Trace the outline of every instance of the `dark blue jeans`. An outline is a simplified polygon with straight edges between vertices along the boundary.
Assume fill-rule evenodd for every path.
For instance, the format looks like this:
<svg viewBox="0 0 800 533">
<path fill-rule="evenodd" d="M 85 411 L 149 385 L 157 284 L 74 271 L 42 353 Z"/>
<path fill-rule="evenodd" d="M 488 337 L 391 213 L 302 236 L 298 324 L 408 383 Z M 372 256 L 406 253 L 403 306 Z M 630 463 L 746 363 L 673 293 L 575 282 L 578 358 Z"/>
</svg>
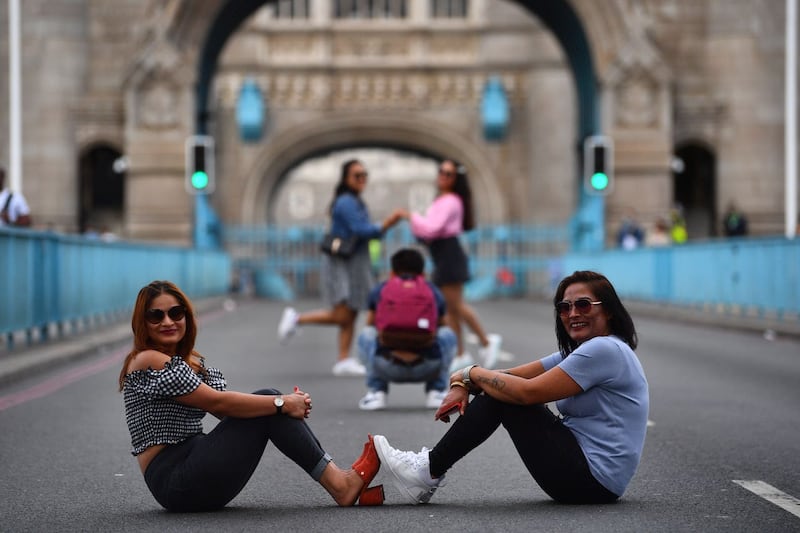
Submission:
<svg viewBox="0 0 800 533">
<path fill-rule="evenodd" d="M 258 465 L 267 444 L 271 440 L 280 451 L 306 471 L 314 479 L 318 481 L 331 458 L 325 453 L 317 439 L 304 421 L 286 416 L 274 415 L 247 419 L 224 417 L 209 434 L 198 434 L 180 443 L 168 446 L 152 460 L 145 472 L 145 481 L 153 496 L 166 510 L 183 512 L 208 511 L 222 508 L 241 491 Z M 279 390 L 265 389 L 254 392 L 263 395 L 280 395 Z"/>
<path fill-rule="evenodd" d="M 598 482 L 591 473 L 585 456 L 572 432 L 545 406 L 540 404 L 523 406 L 504 403 L 482 393 L 471 401 L 464 415 L 458 418 L 448 431 L 430 452 L 430 474 L 438 478 L 469 452 L 485 441 L 502 424 L 509 434 L 524 464 L 539 486 L 553 499 L 562 503 L 611 503 L 619 498 Z"/>
<path fill-rule="evenodd" d="M 439 327 L 437 331 L 438 357 L 434 358 L 426 358 L 419 364 L 412 366 L 404 365 L 393 362 L 377 354 L 377 330 L 371 326 L 366 326 L 357 338 L 357 345 L 359 358 L 366 368 L 367 372 L 366 384 L 369 390 L 388 392 L 389 382 L 405 383 L 424 382 L 426 391 L 447 391 L 449 384 L 449 368 L 457 348 L 457 342 L 455 334 L 452 329 L 446 326 Z"/>
</svg>

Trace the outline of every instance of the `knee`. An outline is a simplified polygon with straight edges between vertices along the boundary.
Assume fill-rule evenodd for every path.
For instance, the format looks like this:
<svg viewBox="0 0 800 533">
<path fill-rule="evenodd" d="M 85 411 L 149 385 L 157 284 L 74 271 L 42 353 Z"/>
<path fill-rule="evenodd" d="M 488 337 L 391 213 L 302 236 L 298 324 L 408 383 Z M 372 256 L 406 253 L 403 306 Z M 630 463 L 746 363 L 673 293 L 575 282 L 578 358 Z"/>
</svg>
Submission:
<svg viewBox="0 0 800 533">
<path fill-rule="evenodd" d="M 262 395 L 280 395 L 282 394 L 279 390 L 275 389 L 268 388 L 266 389 L 260 389 L 253 392 L 253 394 Z"/>
<path fill-rule="evenodd" d="M 377 329 L 373 326 L 365 326 L 359 334 L 358 338 L 359 342 L 367 343 L 376 341 L 377 335 Z"/>
<path fill-rule="evenodd" d="M 440 343 L 452 343 L 456 342 L 456 336 L 454 331 L 451 327 L 447 326 L 440 326 L 437 331 L 437 338 Z"/>
</svg>

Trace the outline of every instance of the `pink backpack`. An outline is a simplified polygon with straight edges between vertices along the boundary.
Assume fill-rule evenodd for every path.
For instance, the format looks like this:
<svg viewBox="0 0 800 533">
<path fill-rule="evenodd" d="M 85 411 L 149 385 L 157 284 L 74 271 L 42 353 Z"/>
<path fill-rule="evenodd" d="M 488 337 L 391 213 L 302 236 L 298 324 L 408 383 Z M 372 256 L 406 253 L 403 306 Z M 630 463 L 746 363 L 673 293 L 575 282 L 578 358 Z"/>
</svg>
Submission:
<svg viewBox="0 0 800 533">
<path fill-rule="evenodd" d="M 375 312 L 375 321 L 380 343 L 384 346 L 400 350 L 416 351 L 431 346 L 435 340 L 439 317 L 434 293 L 428 285 L 424 277 L 420 275 L 411 279 L 392 276 L 386 283 L 381 291 Z"/>
</svg>

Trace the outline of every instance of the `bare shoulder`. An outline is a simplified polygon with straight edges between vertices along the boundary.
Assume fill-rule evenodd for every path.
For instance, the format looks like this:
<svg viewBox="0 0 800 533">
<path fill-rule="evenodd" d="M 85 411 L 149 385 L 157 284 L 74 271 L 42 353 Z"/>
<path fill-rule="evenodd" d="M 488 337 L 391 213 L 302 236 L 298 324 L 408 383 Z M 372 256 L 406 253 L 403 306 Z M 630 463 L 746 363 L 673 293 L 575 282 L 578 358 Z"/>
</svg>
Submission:
<svg viewBox="0 0 800 533">
<path fill-rule="evenodd" d="M 144 350 L 133 357 L 128 365 L 127 372 L 128 373 L 138 370 L 143 370 L 150 368 L 157 370 L 163 369 L 165 365 L 171 358 L 167 355 L 161 352 L 154 350 Z"/>
</svg>

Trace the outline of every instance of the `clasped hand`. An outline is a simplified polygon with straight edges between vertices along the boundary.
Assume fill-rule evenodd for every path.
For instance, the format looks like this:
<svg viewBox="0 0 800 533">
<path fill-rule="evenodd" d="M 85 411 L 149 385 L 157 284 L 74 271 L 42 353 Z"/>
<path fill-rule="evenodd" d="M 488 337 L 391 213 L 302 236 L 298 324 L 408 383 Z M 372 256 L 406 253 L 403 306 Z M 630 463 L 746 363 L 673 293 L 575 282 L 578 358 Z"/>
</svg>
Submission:
<svg viewBox="0 0 800 533">
<path fill-rule="evenodd" d="M 285 404 L 284 403 L 283 412 L 287 415 L 294 418 L 309 418 L 312 407 L 313 407 L 310 394 L 302 391 L 296 385 L 292 394 L 286 395 L 283 396 Z"/>
</svg>

